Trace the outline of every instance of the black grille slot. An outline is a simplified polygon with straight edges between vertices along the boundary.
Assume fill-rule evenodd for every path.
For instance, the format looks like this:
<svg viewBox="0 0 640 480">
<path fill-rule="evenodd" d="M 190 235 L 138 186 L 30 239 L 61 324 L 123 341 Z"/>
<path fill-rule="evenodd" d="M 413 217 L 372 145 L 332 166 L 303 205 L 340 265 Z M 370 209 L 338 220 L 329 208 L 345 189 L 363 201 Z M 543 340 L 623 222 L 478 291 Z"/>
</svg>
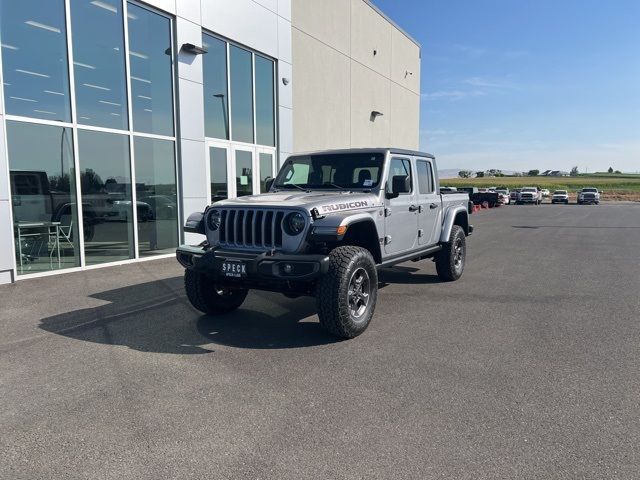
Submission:
<svg viewBox="0 0 640 480">
<path fill-rule="evenodd" d="M 264 228 L 264 244 L 268 246 L 272 245 L 273 239 L 273 217 L 274 215 L 272 211 L 268 211 L 265 215 Z"/>
<path fill-rule="evenodd" d="M 245 226 L 245 242 L 250 245 L 253 245 L 254 241 L 254 237 L 253 232 L 254 228 L 253 221 L 255 214 L 253 210 L 246 211 L 244 224 Z"/>
<path fill-rule="evenodd" d="M 220 233 L 219 232 L 221 242 L 226 242 L 226 221 L 228 214 L 226 210 L 221 211 L 221 221 L 219 229 Z"/>
<path fill-rule="evenodd" d="M 284 212 L 278 212 L 276 215 L 274 229 L 275 233 L 275 237 L 274 242 L 277 247 L 281 247 L 283 242 L 282 224 L 284 216 Z"/>
<path fill-rule="evenodd" d="M 255 215 L 256 218 L 254 223 L 255 233 L 255 245 L 260 246 L 263 244 L 263 229 L 262 225 L 264 216 L 264 211 L 257 211 Z"/>
<path fill-rule="evenodd" d="M 244 235 L 244 219 L 245 213 L 243 210 L 239 210 L 236 214 L 236 218 L 235 225 L 236 232 L 235 239 L 236 237 L 235 243 L 240 244 L 245 244 Z"/>
<path fill-rule="evenodd" d="M 227 243 L 235 243 L 235 224 L 236 210 L 230 210 L 228 216 L 226 224 L 227 236 Z"/>
</svg>

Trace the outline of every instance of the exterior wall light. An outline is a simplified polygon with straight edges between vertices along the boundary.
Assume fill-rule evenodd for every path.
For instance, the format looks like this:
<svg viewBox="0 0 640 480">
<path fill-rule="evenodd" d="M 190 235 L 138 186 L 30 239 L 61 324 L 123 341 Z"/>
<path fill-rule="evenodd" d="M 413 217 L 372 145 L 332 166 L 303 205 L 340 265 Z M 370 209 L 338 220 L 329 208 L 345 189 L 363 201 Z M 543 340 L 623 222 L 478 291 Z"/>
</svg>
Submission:
<svg viewBox="0 0 640 480">
<path fill-rule="evenodd" d="M 190 43 L 184 43 L 181 48 L 181 51 L 191 54 L 195 55 L 206 54 L 207 50 L 203 48 Z"/>
<path fill-rule="evenodd" d="M 382 116 L 385 115 L 381 112 L 377 111 L 373 110 L 375 111 L 372 111 L 370 117 L 370 121 L 374 122 L 375 120 L 378 116 Z"/>
<path fill-rule="evenodd" d="M 290 80 L 288 78 L 284 77 L 282 78 L 282 82 L 285 86 L 289 84 L 290 82 Z"/>
</svg>

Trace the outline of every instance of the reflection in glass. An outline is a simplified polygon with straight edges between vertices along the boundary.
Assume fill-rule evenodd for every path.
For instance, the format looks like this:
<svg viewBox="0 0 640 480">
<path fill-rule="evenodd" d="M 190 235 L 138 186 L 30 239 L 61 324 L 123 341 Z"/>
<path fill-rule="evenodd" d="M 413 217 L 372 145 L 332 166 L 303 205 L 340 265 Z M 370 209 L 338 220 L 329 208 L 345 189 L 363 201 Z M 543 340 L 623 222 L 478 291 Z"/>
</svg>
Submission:
<svg viewBox="0 0 640 480">
<path fill-rule="evenodd" d="M 264 145 L 275 146 L 275 113 L 274 90 L 274 62 L 258 55 L 255 55 L 255 84 L 256 106 L 256 143 Z"/>
<path fill-rule="evenodd" d="M 229 139 L 227 80 L 227 65 L 226 42 L 220 40 L 209 35 L 203 34 L 203 47 L 209 52 L 203 56 L 205 124 L 205 133 L 207 137 Z"/>
<path fill-rule="evenodd" d="M 140 257 L 173 252 L 178 244 L 178 213 L 174 147 L 174 141 L 135 137 L 134 142 L 138 219 L 138 247 Z"/>
<path fill-rule="evenodd" d="M 211 189 L 211 201 L 214 202 L 228 198 L 227 181 L 227 148 L 210 147 L 209 151 L 210 163 Z"/>
<path fill-rule="evenodd" d="M 248 143 L 253 143 L 254 139 L 253 132 L 253 106 L 252 71 L 252 54 L 248 51 L 235 46 L 230 46 L 231 117 L 232 123 L 232 134 L 233 140 Z"/>
<path fill-rule="evenodd" d="M 126 94 L 122 7 L 120 0 L 71 0 L 71 14 L 74 66 L 74 73 L 78 123 L 111 128 L 128 129 Z M 140 77 L 138 81 L 146 84 L 151 83 L 150 79 Z"/>
<path fill-rule="evenodd" d="M 171 136 L 173 135 L 173 121 L 171 47 L 171 23 L 169 19 L 133 4 L 128 3 L 129 51 L 133 113 L 133 127 L 135 131 Z"/>
<path fill-rule="evenodd" d="M 0 37 L 2 48 L 2 54 L 5 107 L 7 114 L 67 122 L 71 122 L 64 1 L 62 0 L 0 0 Z"/>
<path fill-rule="evenodd" d="M 237 195 L 238 197 L 253 194 L 252 183 L 252 152 L 243 150 L 235 150 L 236 170 L 236 183 Z"/>
<path fill-rule="evenodd" d="M 266 180 L 273 177 L 273 155 L 269 153 L 259 153 L 260 177 L 260 192 L 267 192 L 266 185 Z"/>
<path fill-rule="evenodd" d="M 77 206 L 74 181 L 72 135 L 70 129 L 59 127 L 7 121 L 7 134 L 16 262 L 18 274 L 38 272 L 79 266 L 78 225 L 76 210 Z"/>
<path fill-rule="evenodd" d="M 84 223 L 93 225 L 92 234 L 88 239 L 85 233 L 85 257 L 87 265 L 128 259 L 134 257 L 132 202 L 131 187 L 129 149 L 129 137 L 124 135 L 78 130 L 78 143 Z M 148 215 L 148 208 L 138 208 L 138 216 L 143 218 Z"/>
</svg>

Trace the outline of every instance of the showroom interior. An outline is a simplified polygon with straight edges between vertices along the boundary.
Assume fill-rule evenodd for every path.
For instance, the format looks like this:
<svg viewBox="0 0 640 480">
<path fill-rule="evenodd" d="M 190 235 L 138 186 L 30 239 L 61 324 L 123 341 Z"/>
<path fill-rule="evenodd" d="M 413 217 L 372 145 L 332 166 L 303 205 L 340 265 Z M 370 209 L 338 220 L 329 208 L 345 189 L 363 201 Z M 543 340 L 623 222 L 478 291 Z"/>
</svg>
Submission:
<svg viewBox="0 0 640 480">
<path fill-rule="evenodd" d="M 266 179 L 274 176 L 280 163 L 292 153 L 312 149 L 391 145 L 418 149 L 420 86 L 420 47 L 367 0 L 329 0 L 319 14 L 318 3 L 311 0 L 156 0 L 145 2 L 130 0 L 0 0 L 1 80 L 0 121 L 0 282 L 170 256 L 181 242 L 200 241 L 180 228 L 185 216 L 221 199 L 264 192 Z M 326 14 L 340 20 L 347 30 L 337 35 L 326 27 Z"/>
</svg>

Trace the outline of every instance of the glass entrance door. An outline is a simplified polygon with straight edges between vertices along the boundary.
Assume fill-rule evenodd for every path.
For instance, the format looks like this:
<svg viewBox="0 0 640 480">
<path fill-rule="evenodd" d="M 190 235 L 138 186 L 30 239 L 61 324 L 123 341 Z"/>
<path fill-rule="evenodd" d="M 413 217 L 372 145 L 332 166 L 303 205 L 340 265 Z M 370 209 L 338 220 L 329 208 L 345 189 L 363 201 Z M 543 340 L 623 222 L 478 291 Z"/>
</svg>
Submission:
<svg viewBox="0 0 640 480">
<path fill-rule="evenodd" d="M 275 150 L 271 149 L 261 148 L 258 147 L 256 150 L 258 166 L 256 170 L 259 173 L 257 189 L 258 194 L 266 192 L 266 183 L 269 178 L 274 178 L 276 173 Z"/>
<path fill-rule="evenodd" d="M 255 148 L 247 147 L 233 146 L 233 161 L 231 165 L 234 179 L 233 186 L 235 191 L 233 192 L 236 197 L 251 195 L 258 192 L 254 185 L 255 159 Z"/>
<path fill-rule="evenodd" d="M 209 196 L 211 203 L 229 198 L 230 194 L 229 187 L 231 184 L 230 166 L 231 160 L 230 148 L 229 144 L 221 142 L 208 142 L 209 170 Z"/>
</svg>

